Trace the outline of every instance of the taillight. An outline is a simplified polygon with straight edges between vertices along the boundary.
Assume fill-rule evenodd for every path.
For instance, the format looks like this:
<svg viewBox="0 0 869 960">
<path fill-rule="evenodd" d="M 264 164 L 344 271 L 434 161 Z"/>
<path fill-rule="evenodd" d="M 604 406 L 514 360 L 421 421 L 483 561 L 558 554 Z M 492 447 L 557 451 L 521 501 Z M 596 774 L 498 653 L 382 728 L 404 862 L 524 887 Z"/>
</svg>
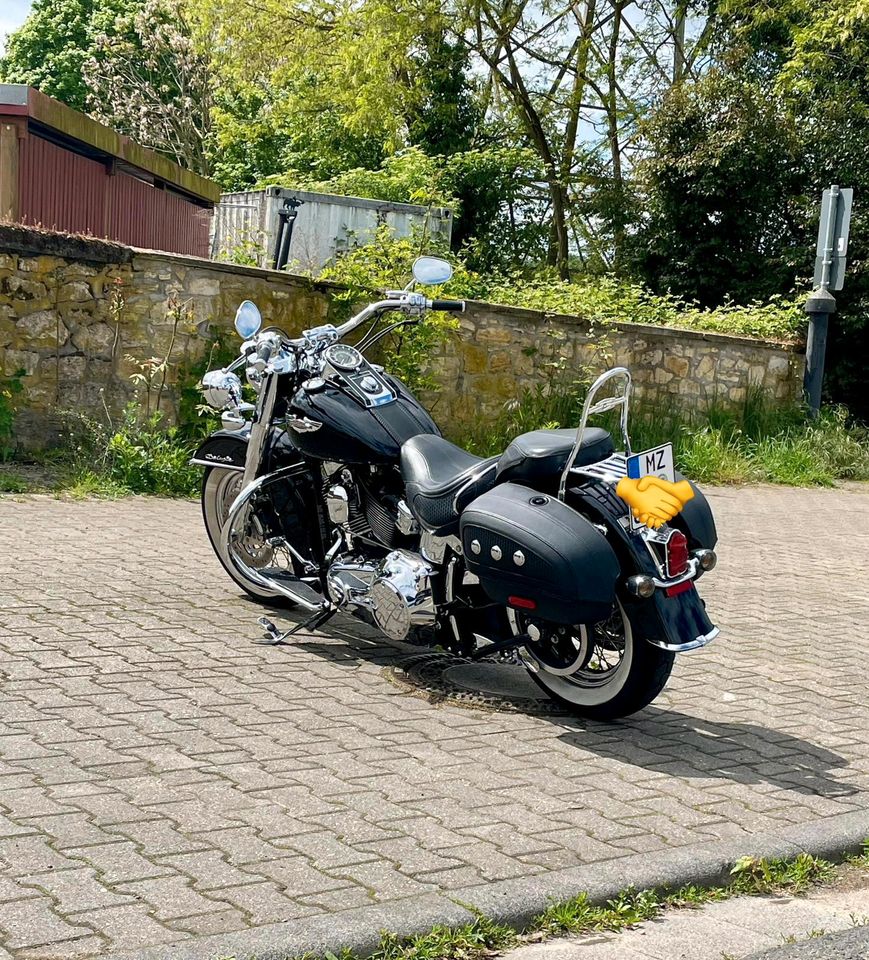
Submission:
<svg viewBox="0 0 869 960">
<path fill-rule="evenodd" d="M 536 602 L 532 599 L 512 595 L 508 597 L 508 604 L 511 606 L 522 609 L 531 610 L 535 610 L 537 606 Z"/>
<path fill-rule="evenodd" d="M 665 553 L 665 568 L 668 579 L 685 573 L 688 568 L 689 559 L 688 542 L 685 534 L 678 530 L 673 530 L 667 542 Z"/>
</svg>

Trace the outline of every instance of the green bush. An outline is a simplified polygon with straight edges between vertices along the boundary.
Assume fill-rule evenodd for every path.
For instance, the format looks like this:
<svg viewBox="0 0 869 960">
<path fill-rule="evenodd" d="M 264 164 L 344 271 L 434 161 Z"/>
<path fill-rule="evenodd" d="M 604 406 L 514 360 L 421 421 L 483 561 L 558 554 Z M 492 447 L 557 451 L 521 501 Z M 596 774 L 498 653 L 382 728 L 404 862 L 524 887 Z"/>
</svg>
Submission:
<svg viewBox="0 0 869 960">
<path fill-rule="evenodd" d="M 440 249 L 454 263 L 455 271 L 452 280 L 439 289 L 439 296 L 471 299 L 579 317 L 593 324 L 626 322 L 712 331 L 726 334 L 785 341 L 799 340 L 805 329 L 806 317 L 796 297 L 775 296 L 766 301 L 739 305 L 729 301 L 711 310 L 669 294 L 656 295 L 641 285 L 608 276 L 583 276 L 570 281 L 559 280 L 553 273 L 543 270 L 531 276 L 520 274 L 477 273 L 467 267 L 460 257 Z M 350 292 L 342 298 L 350 303 L 379 289 L 402 287 L 408 282 L 412 260 L 423 252 L 438 252 L 439 237 L 427 238 L 421 234 L 398 239 L 387 225 L 383 225 L 369 243 L 340 254 L 321 276 L 350 286 Z"/>
</svg>

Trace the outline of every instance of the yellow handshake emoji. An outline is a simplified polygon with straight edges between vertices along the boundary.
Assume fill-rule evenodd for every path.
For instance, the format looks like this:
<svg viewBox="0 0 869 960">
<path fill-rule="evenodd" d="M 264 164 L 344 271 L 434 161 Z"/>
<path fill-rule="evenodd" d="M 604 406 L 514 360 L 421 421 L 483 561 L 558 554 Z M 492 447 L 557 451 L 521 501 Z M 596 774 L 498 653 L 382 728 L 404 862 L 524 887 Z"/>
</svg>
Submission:
<svg viewBox="0 0 869 960">
<path fill-rule="evenodd" d="M 673 519 L 683 508 L 685 504 L 695 496 L 688 480 L 673 483 L 652 475 L 648 475 L 639 479 L 625 478 L 619 481 L 616 490 L 617 495 L 627 502 L 635 518 L 640 522 L 652 528 L 657 528 Z"/>
</svg>

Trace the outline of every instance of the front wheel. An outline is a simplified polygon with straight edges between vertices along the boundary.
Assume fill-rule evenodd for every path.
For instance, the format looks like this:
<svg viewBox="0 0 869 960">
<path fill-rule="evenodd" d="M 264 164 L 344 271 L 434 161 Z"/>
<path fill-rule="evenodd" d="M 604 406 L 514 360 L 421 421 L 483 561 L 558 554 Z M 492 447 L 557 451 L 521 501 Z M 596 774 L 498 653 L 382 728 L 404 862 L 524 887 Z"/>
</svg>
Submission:
<svg viewBox="0 0 869 960">
<path fill-rule="evenodd" d="M 204 475 L 201 491 L 201 500 L 204 523 L 212 546 L 223 567 L 236 584 L 256 600 L 276 607 L 291 608 L 295 605 L 282 595 L 268 590 L 245 578 L 222 550 L 220 544 L 220 535 L 232 504 L 243 486 L 243 474 L 239 471 L 208 467 Z M 269 542 L 274 533 L 267 529 L 267 522 L 248 508 L 247 513 L 242 522 L 244 533 L 237 547 L 243 551 L 245 563 L 257 570 L 273 566 L 277 560 L 275 549 Z"/>
<path fill-rule="evenodd" d="M 617 601 L 608 620 L 592 625 L 564 626 L 540 622 L 511 611 L 514 629 L 529 633 L 533 640 L 518 652 L 533 680 L 553 699 L 578 715 L 599 720 L 612 720 L 632 714 L 650 704 L 662 691 L 672 670 L 675 655 L 643 641 L 635 642 L 630 621 L 621 603 Z"/>
</svg>

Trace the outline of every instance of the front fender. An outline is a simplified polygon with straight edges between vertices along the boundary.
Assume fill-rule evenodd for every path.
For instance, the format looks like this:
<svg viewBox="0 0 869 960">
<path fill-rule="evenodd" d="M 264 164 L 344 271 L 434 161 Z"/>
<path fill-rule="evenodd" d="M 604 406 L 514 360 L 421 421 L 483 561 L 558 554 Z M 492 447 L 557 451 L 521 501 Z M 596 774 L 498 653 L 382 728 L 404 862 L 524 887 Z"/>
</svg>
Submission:
<svg viewBox="0 0 869 960">
<path fill-rule="evenodd" d="M 250 434 L 250 423 L 238 430 L 218 430 L 205 440 L 196 451 L 190 462 L 195 465 L 241 471 L 245 469 L 246 458 Z M 301 461 L 301 455 L 293 445 L 289 432 L 272 426 L 267 438 L 258 474 L 273 472 L 282 467 L 292 465 Z"/>
<path fill-rule="evenodd" d="M 189 463 L 206 467 L 213 467 L 241 471 L 245 470 L 245 462 L 250 431 L 249 423 L 239 430 L 218 430 L 206 439 L 195 452 Z"/>
</svg>

